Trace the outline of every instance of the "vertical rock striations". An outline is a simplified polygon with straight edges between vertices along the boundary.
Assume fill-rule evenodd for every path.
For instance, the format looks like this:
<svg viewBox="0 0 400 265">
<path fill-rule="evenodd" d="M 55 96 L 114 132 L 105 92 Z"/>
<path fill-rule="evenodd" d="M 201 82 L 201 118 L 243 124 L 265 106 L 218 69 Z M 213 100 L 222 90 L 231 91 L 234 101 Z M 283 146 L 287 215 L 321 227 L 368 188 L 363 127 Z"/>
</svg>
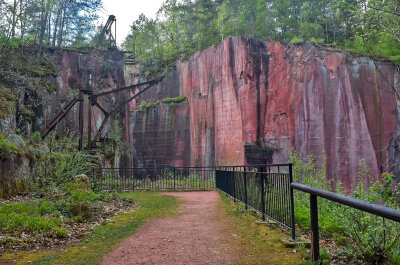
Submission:
<svg viewBox="0 0 400 265">
<path fill-rule="evenodd" d="M 202 166 L 230 164 L 278 163 L 287 162 L 292 149 L 305 155 L 313 153 L 321 164 L 326 156 L 327 176 L 341 181 L 349 189 L 357 175 L 360 160 L 364 160 L 373 175 L 377 178 L 381 171 L 391 171 L 395 165 L 394 161 L 398 159 L 396 143 L 398 111 L 391 86 L 398 77 L 394 66 L 388 62 L 376 62 L 364 57 L 356 57 L 346 53 L 320 50 L 310 44 L 296 45 L 260 41 L 243 37 L 225 39 L 221 45 L 211 47 L 195 54 L 186 62 L 178 62 L 175 71 L 168 76 L 164 82 L 141 97 L 131 108 L 135 109 L 141 101 L 155 102 L 167 97 L 185 96 L 187 101 L 170 105 L 162 103 L 157 106 L 131 114 L 133 146 L 132 151 L 139 166 L 167 164 Z"/>
</svg>

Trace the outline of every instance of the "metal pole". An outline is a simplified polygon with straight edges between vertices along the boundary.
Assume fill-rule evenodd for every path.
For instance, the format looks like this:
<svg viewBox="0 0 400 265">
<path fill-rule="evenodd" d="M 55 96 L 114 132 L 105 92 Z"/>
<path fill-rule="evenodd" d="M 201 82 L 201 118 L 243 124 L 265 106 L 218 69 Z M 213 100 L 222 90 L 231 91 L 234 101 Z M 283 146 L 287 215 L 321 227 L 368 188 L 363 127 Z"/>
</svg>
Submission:
<svg viewBox="0 0 400 265">
<path fill-rule="evenodd" d="M 81 91 L 79 95 L 79 151 L 82 151 L 83 149 L 83 106 L 84 101 L 83 96 L 83 92 Z"/>
<path fill-rule="evenodd" d="M 294 197 L 294 192 L 292 187 L 290 186 L 290 202 L 291 220 L 292 236 L 292 240 L 295 240 L 296 235 L 295 228 L 295 216 Z M 289 185 L 291 185 L 292 182 L 293 184 L 293 165 L 291 164 L 289 164 L 289 173 L 290 183 Z"/>
<path fill-rule="evenodd" d="M 176 171 L 174 166 L 173 171 L 174 185 L 174 192 L 176 189 Z"/>
<path fill-rule="evenodd" d="M 262 210 L 262 220 L 264 221 L 266 220 L 265 213 L 265 199 L 264 182 L 264 174 L 262 173 L 257 173 L 260 174 L 260 180 L 261 194 Z"/>
<path fill-rule="evenodd" d="M 134 170 L 133 169 L 131 170 L 132 174 L 132 188 L 133 192 L 135 189 L 135 185 L 134 181 L 135 183 L 134 178 Z"/>
<path fill-rule="evenodd" d="M 319 238 L 318 217 L 318 213 L 317 196 L 315 195 L 310 194 L 310 207 L 311 227 L 311 237 L 312 257 L 312 261 L 315 262 L 319 260 L 320 253 L 319 246 Z"/>
<path fill-rule="evenodd" d="M 248 205 L 247 186 L 247 180 L 246 171 L 243 172 L 244 176 L 243 174 L 244 182 L 244 187 L 245 203 L 245 210 L 248 210 L 248 206 L 247 203 Z"/>
<path fill-rule="evenodd" d="M 235 187 L 236 189 L 235 184 L 235 171 L 233 167 L 233 174 L 232 172 L 233 179 L 232 184 L 233 182 L 233 194 L 232 194 L 234 201 L 235 204 L 236 200 L 236 194 Z"/>
</svg>

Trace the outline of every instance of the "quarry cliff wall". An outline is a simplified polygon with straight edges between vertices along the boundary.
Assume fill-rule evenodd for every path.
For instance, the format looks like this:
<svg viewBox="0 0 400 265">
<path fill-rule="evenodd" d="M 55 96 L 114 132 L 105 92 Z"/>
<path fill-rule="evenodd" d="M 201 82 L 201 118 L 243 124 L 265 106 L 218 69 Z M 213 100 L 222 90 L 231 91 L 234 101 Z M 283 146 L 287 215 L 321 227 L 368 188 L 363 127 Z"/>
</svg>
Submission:
<svg viewBox="0 0 400 265">
<path fill-rule="evenodd" d="M 349 189 L 357 176 L 360 161 L 364 161 L 374 177 L 378 178 L 381 172 L 392 171 L 399 175 L 399 151 L 398 110 L 392 86 L 398 84 L 399 74 L 391 62 L 375 62 L 369 58 L 355 56 L 345 52 L 322 50 L 310 44 L 296 45 L 264 41 L 242 37 L 225 39 L 220 45 L 211 47 L 195 54 L 187 61 L 177 63 L 176 68 L 158 87 L 150 90 L 131 105 L 133 111 L 142 101 L 156 102 L 168 97 L 185 96 L 186 100 L 180 103 L 161 103 L 151 108 L 131 113 L 130 121 L 132 142 L 131 149 L 134 159 L 134 165 L 145 166 L 172 164 L 179 166 L 207 166 L 233 164 L 276 163 L 287 162 L 292 149 L 303 155 L 314 154 L 321 165 L 325 158 L 327 176 L 341 181 Z"/>
</svg>

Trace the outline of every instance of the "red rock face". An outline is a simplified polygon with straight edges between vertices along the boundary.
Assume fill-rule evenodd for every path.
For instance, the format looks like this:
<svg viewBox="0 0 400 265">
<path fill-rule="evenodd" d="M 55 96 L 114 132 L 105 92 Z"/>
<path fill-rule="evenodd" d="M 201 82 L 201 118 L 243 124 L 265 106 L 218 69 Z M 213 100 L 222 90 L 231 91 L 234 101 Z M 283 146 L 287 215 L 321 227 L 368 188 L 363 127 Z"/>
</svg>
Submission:
<svg viewBox="0 0 400 265">
<path fill-rule="evenodd" d="M 92 90 L 96 92 L 125 86 L 124 65 L 124 54 L 116 50 L 109 50 L 106 52 L 101 52 L 85 54 L 72 51 L 56 51 L 52 54 L 52 58 L 57 74 L 57 85 L 58 89 L 54 95 L 49 95 L 45 100 L 41 124 L 37 127 L 42 128 L 44 121 L 52 118 L 64 103 L 77 94 L 79 90 Z M 76 104 L 60 123 L 57 127 L 58 134 L 78 135 L 78 123 L 79 117 L 78 104 Z M 120 124 L 124 130 L 124 140 L 131 146 L 130 127 L 130 119 L 129 106 L 125 105 L 113 118 L 118 119 Z M 105 110 L 109 111 L 113 109 L 121 102 L 125 101 L 128 95 L 128 91 L 98 98 L 98 102 Z M 94 137 L 104 118 L 103 113 L 96 107 L 92 107 L 92 116 L 91 123 L 92 137 Z M 88 129 L 88 110 L 89 102 L 85 98 L 84 111 L 84 139 L 86 140 Z M 120 161 L 115 158 L 116 162 L 113 166 L 130 166 L 129 161 Z M 104 134 L 108 131 L 111 126 L 112 118 L 105 127 Z"/>
<path fill-rule="evenodd" d="M 395 98 L 387 81 L 393 84 L 395 71 L 391 64 L 379 62 L 375 66 L 373 61 L 367 58 L 356 58 L 344 53 L 320 51 L 312 46 L 289 46 L 278 43 L 266 43 L 271 57 L 270 61 L 268 98 L 266 139 L 271 138 L 277 138 L 278 145 L 274 157 L 274 162 L 285 162 L 290 148 L 294 147 L 298 153 L 305 154 L 314 153 L 320 163 L 326 154 L 327 177 L 342 181 L 345 187 L 350 188 L 358 173 L 360 160 L 364 160 L 366 165 L 370 169 L 373 176 L 378 177 L 381 171 L 390 171 L 390 166 L 388 156 L 389 143 L 397 128 L 397 110 Z"/>
<path fill-rule="evenodd" d="M 186 62 L 178 62 L 176 72 L 170 76 L 157 88 L 142 96 L 138 101 L 153 102 L 158 99 L 180 95 L 187 96 L 187 102 L 175 104 L 178 115 L 174 115 L 174 127 L 169 120 L 168 108 L 162 104 L 156 109 L 132 116 L 134 141 L 133 148 L 138 159 L 137 164 L 146 164 L 141 160 L 145 149 L 148 157 L 153 156 L 153 164 L 177 163 L 181 165 L 199 166 L 256 163 L 287 163 L 292 148 L 302 155 L 313 154 L 321 164 L 326 156 L 327 177 L 342 181 L 349 190 L 357 176 L 360 161 L 364 160 L 372 175 L 378 179 L 381 171 L 392 171 L 394 160 L 389 155 L 390 144 L 397 131 L 397 112 L 396 101 L 389 84 L 394 84 L 396 70 L 391 63 L 378 62 L 362 57 L 354 57 L 347 53 L 321 51 L 310 45 L 294 45 L 266 42 L 241 37 L 226 39 L 220 46 L 214 46 L 194 55 Z M 157 146 L 164 146 L 166 151 L 147 154 Z M 165 131 L 174 137 L 158 137 Z"/>
</svg>

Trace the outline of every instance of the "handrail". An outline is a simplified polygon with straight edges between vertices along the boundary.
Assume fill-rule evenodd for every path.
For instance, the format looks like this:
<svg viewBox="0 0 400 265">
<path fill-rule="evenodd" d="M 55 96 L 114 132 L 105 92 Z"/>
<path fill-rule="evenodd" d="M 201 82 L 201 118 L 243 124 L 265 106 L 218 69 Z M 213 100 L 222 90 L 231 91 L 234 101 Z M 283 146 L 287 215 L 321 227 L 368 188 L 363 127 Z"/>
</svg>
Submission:
<svg viewBox="0 0 400 265">
<path fill-rule="evenodd" d="M 352 198 L 332 192 L 308 186 L 299 183 L 291 182 L 291 188 L 310 194 L 310 202 L 311 236 L 312 258 L 314 262 L 318 261 L 320 256 L 319 247 L 319 238 L 318 215 L 318 202 L 317 197 L 319 197 L 333 201 L 356 209 L 366 212 L 389 219 L 400 223 L 400 211 L 398 210 L 387 207 L 380 205 L 370 203 L 357 199 Z"/>
<path fill-rule="evenodd" d="M 361 200 L 349 197 L 332 192 L 320 189 L 315 188 L 298 183 L 292 183 L 291 187 L 297 190 L 324 198 L 347 206 L 363 211 L 379 216 L 398 222 L 400 222 L 400 210 L 395 210 L 395 209 L 371 203 Z"/>
</svg>

